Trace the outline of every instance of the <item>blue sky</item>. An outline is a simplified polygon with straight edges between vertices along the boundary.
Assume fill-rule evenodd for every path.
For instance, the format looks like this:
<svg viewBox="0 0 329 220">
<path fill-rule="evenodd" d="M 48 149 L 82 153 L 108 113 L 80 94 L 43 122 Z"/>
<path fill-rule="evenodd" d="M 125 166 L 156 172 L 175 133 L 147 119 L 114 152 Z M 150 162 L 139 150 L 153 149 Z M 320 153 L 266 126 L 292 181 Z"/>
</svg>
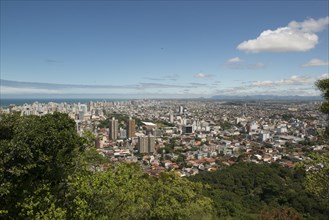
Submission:
<svg viewBox="0 0 329 220">
<path fill-rule="evenodd" d="M 176 98 L 209 97 L 216 95 L 253 95 L 257 94 L 286 95 L 318 95 L 319 93 L 314 87 L 314 81 L 328 76 L 328 22 L 328 1 L 316 1 L 311 1 L 1 1 L 1 97 L 45 97 L 49 96 L 64 97 L 83 97 L 88 96 L 118 98 Z"/>
</svg>

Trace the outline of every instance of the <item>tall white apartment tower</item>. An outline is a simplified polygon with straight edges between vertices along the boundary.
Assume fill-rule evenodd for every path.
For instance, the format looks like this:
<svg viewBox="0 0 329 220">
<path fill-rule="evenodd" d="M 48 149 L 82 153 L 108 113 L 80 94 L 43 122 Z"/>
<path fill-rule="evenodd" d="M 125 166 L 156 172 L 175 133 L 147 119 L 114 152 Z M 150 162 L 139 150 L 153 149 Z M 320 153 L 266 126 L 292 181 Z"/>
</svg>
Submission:
<svg viewBox="0 0 329 220">
<path fill-rule="evenodd" d="M 109 122 L 109 136 L 110 140 L 117 140 L 118 132 L 118 120 L 114 119 L 116 118 L 114 116 Z"/>
</svg>

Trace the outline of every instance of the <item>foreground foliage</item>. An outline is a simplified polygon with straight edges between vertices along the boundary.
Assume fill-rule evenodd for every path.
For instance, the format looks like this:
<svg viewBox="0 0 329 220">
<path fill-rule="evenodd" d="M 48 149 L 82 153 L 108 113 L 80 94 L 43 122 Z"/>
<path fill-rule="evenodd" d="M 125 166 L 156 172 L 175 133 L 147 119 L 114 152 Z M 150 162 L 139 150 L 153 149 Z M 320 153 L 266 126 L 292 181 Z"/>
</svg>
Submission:
<svg viewBox="0 0 329 220">
<path fill-rule="evenodd" d="M 62 183 L 75 168 L 74 161 L 77 156 L 82 150 L 83 145 L 75 130 L 75 123 L 65 115 L 57 113 L 53 115 L 47 115 L 42 117 L 34 116 L 29 116 L 21 117 L 18 115 L 1 115 L 0 122 L 0 153 L 1 157 L 0 162 L 0 179 L 1 183 L 0 194 L 0 206 L 3 213 L 7 213 L 8 216 L 16 216 L 23 205 L 23 201 L 32 194 L 46 187 L 50 188 L 52 193 L 59 196 L 62 189 Z"/>
<path fill-rule="evenodd" d="M 174 173 L 165 173 L 156 178 L 150 177 L 146 174 L 135 164 L 122 164 L 114 167 L 110 167 L 105 171 L 95 171 L 108 161 L 98 154 L 91 146 L 92 136 L 88 134 L 81 138 L 76 134 L 74 121 L 69 119 L 67 115 L 57 113 L 40 117 L 34 116 L 2 115 L 0 119 L 0 152 L 1 156 L 0 165 L 0 178 L 1 182 L 0 195 L 0 217 L 6 219 L 172 219 L 211 218 L 213 211 L 212 200 L 203 195 L 204 186 L 200 183 L 194 183 L 179 177 Z"/>
<path fill-rule="evenodd" d="M 329 200 L 329 154 L 328 152 L 324 154 L 315 154 L 311 155 L 311 161 L 306 162 L 306 168 L 308 169 L 306 181 L 306 186 L 308 191 L 314 194 L 318 197 L 322 199 Z M 327 118 L 327 124 L 329 121 L 329 78 L 318 80 L 315 84 L 322 94 L 324 101 L 320 107 L 320 111 L 325 114 L 326 114 Z M 328 125 L 325 132 L 323 135 L 325 140 L 328 145 L 329 141 L 329 128 Z M 329 204 L 328 207 L 329 209 Z"/>
<path fill-rule="evenodd" d="M 256 219 L 262 217 L 271 216 L 279 216 L 274 219 L 300 219 L 303 217 L 307 219 L 326 219 L 329 214 L 329 205 L 328 200 L 319 198 L 307 191 L 304 184 L 306 177 L 305 170 L 296 168 L 297 169 L 286 168 L 274 164 L 270 165 L 266 164 L 242 163 L 213 172 L 206 172 L 190 178 L 190 180 L 210 185 L 210 188 L 204 194 L 213 199 L 217 213 L 217 217 L 225 219 L 231 217 L 235 219 Z M 286 217 L 280 216 L 279 213 L 286 213 Z"/>
</svg>

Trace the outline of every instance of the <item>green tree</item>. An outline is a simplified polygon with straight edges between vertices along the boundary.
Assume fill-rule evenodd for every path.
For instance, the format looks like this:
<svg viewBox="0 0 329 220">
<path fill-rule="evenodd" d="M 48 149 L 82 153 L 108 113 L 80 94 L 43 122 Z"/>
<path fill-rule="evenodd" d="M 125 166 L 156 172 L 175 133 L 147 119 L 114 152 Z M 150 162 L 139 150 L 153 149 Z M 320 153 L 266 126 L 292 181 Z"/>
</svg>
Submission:
<svg viewBox="0 0 329 220">
<path fill-rule="evenodd" d="M 311 155 L 312 160 L 305 164 L 310 168 L 307 173 L 306 184 L 307 190 L 313 193 L 319 197 L 324 199 L 329 207 L 329 153 L 320 155 L 316 154 Z M 321 106 L 320 109 L 323 113 L 327 115 L 327 118 L 329 118 L 329 79 L 317 80 L 316 85 L 321 92 L 323 97 L 325 100 Z M 326 133 L 326 138 L 328 143 L 329 135 L 329 130 L 327 126 Z"/>
<path fill-rule="evenodd" d="M 70 219 L 190 219 L 197 216 L 199 220 L 203 217 L 211 217 L 212 213 L 212 200 L 202 195 L 202 191 L 205 187 L 200 183 L 192 183 L 186 179 L 182 179 L 174 173 L 169 173 L 163 174 L 159 177 L 151 177 L 145 173 L 135 164 L 120 164 L 114 170 L 110 169 L 106 171 L 93 173 L 87 172 L 76 173 L 68 178 L 68 189 L 65 198 L 65 203 L 66 217 Z"/>
<path fill-rule="evenodd" d="M 308 168 L 307 176 L 306 179 L 305 184 L 309 192 L 311 192 L 318 196 L 318 197 L 326 200 L 328 204 L 328 208 L 329 206 L 329 153 L 324 153 L 326 154 L 314 154 L 310 155 L 311 159 L 312 160 L 305 163 Z"/>
<path fill-rule="evenodd" d="M 17 115 L 0 115 L 0 180 L 1 184 L 0 193 L 0 206 L 3 213 L 8 213 L 4 216 L 9 216 L 16 218 L 20 209 L 19 205 L 23 200 L 31 195 L 44 184 L 50 187 L 53 194 L 59 196 L 62 186 L 60 183 L 71 173 L 74 168 L 74 161 L 79 152 L 83 150 L 80 137 L 77 134 L 74 121 L 64 114 L 56 113 L 47 115 L 41 117 L 35 116 L 25 116 L 21 117 Z"/>
<path fill-rule="evenodd" d="M 19 213 L 19 218 L 24 219 L 39 219 L 37 220 L 46 219 L 66 219 L 66 210 L 61 207 L 58 201 L 58 199 L 53 193 L 50 184 L 40 184 L 31 194 L 25 197 L 22 201 L 18 203 L 21 209 Z"/>
<path fill-rule="evenodd" d="M 318 80 L 315 84 L 320 91 L 321 91 L 322 95 L 325 100 L 322 104 L 320 110 L 324 113 L 328 115 L 329 115 L 329 78 L 326 79 Z"/>
<path fill-rule="evenodd" d="M 74 174 L 68 178 L 68 189 L 65 198 L 64 206 L 67 211 L 67 219 L 139 219 L 146 215 L 149 208 L 148 200 L 147 200 L 152 188 L 148 179 L 148 175 L 142 172 L 137 166 L 126 164 L 120 164 L 115 171 L 110 169 L 106 171 L 93 173 L 87 172 L 79 172 Z"/>
<path fill-rule="evenodd" d="M 191 177 L 190 180 L 210 185 L 209 189 L 204 191 L 204 195 L 211 198 L 214 202 L 217 217 L 227 219 L 227 218 L 240 219 L 256 219 L 261 217 L 261 210 L 266 210 L 270 213 L 274 210 L 285 210 L 287 207 L 292 210 L 296 210 L 301 215 L 307 216 L 311 219 L 326 219 L 329 213 L 326 205 L 324 201 L 320 200 L 305 190 L 304 183 L 306 177 L 306 173 L 304 169 L 292 169 L 283 167 L 277 164 L 266 164 L 241 163 L 226 167 L 211 173 L 207 172 Z"/>
<path fill-rule="evenodd" d="M 169 172 L 167 173 L 161 173 L 160 177 L 153 180 L 153 192 L 151 196 L 151 200 L 150 215 L 151 219 L 207 219 L 211 218 L 214 212 L 213 207 L 213 203 L 211 199 L 203 195 L 203 191 L 208 187 L 200 183 L 193 183 L 186 179 L 182 178 L 178 176 L 173 172 Z"/>
<path fill-rule="evenodd" d="M 85 131 L 84 133 L 83 131 L 82 140 L 84 148 L 89 148 L 96 147 L 96 137 L 94 133 L 93 135 L 93 133 L 89 131 Z"/>
</svg>

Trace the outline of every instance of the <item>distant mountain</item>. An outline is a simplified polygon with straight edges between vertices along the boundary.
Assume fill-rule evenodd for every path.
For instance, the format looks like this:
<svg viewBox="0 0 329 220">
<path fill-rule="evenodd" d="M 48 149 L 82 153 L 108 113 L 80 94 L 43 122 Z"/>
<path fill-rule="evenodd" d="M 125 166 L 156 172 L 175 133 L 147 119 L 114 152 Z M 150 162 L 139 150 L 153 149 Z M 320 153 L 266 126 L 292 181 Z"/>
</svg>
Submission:
<svg viewBox="0 0 329 220">
<path fill-rule="evenodd" d="M 268 95 L 261 95 L 243 96 L 235 96 L 221 95 L 217 95 L 215 96 L 210 97 L 210 99 L 217 100 L 278 100 L 283 101 L 287 100 L 296 101 L 321 101 L 323 97 L 319 96 L 286 96 Z"/>
</svg>

